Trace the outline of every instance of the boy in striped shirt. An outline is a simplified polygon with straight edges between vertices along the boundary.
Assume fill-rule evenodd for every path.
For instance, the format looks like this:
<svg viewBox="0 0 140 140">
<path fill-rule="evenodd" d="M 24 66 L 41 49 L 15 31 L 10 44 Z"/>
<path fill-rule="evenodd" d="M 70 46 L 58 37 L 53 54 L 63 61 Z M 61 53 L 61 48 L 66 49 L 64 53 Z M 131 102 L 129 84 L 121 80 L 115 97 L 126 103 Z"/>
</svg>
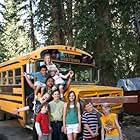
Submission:
<svg viewBox="0 0 140 140">
<path fill-rule="evenodd" d="M 99 120 L 96 112 L 93 108 L 93 107 L 92 103 L 87 103 L 87 102 L 84 104 L 84 108 L 85 110 L 82 115 L 82 123 L 84 128 L 83 129 L 83 139 L 86 140 L 97 140 L 98 132 L 98 124 Z"/>
</svg>

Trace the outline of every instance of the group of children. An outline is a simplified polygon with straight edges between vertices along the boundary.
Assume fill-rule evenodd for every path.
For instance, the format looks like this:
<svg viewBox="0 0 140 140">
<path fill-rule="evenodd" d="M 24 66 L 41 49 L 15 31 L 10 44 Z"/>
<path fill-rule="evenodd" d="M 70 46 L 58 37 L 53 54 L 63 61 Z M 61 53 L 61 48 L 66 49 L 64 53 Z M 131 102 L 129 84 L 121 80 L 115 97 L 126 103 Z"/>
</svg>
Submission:
<svg viewBox="0 0 140 140">
<path fill-rule="evenodd" d="M 96 111 L 94 110 L 93 105 L 89 102 L 84 102 L 84 110 L 81 116 L 81 107 L 79 102 L 74 91 L 70 91 L 68 95 L 68 99 L 65 103 L 64 100 L 63 95 L 65 91 L 69 86 L 72 78 L 74 74 L 73 71 L 70 71 L 65 75 L 60 74 L 55 64 L 53 64 L 49 55 L 45 55 L 44 59 L 45 65 L 40 66 L 40 72 L 30 74 L 24 73 L 24 75 L 28 83 L 34 90 L 34 102 L 28 106 L 21 108 L 15 110 L 15 113 L 30 110 L 34 110 L 35 115 L 34 119 L 33 134 L 33 140 L 65 140 L 67 135 L 67 140 L 77 140 L 77 134 L 82 131 L 83 140 L 97 140 L 99 133 L 99 121 L 101 121 L 101 140 L 122 140 L 122 135 L 120 127 L 117 119 L 117 115 L 111 112 L 111 108 L 109 104 L 105 103 L 102 106 L 103 111 L 103 115 L 99 118 Z M 36 78 L 36 81 L 33 85 L 27 75 L 32 76 Z M 66 82 L 62 79 L 67 79 L 67 82 Z M 41 88 L 41 94 L 38 93 Z M 53 100 L 50 100 L 52 96 Z M 51 133 L 51 138 L 49 137 Z"/>
</svg>

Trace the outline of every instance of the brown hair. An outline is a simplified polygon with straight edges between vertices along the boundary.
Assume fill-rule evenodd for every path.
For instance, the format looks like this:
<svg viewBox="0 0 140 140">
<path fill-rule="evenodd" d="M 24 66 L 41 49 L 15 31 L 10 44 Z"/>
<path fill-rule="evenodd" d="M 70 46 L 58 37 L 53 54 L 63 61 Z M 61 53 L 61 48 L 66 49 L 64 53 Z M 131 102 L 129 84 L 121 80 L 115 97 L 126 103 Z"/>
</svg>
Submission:
<svg viewBox="0 0 140 140">
<path fill-rule="evenodd" d="M 43 107 L 44 106 L 48 106 L 48 102 L 45 102 L 41 104 L 39 109 L 39 113 Z"/>
<path fill-rule="evenodd" d="M 86 105 L 88 105 L 90 102 L 88 100 L 83 100 L 83 106 L 85 109 Z"/>
<path fill-rule="evenodd" d="M 70 91 L 68 95 L 68 99 L 67 108 L 67 112 L 71 111 L 70 110 L 70 104 L 69 97 L 71 93 L 73 93 L 75 97 L 74 102 L 74 109 L 76 113 L 77 109 L 77 106 L 76 95 L 74 91 Z"/>
</svg>

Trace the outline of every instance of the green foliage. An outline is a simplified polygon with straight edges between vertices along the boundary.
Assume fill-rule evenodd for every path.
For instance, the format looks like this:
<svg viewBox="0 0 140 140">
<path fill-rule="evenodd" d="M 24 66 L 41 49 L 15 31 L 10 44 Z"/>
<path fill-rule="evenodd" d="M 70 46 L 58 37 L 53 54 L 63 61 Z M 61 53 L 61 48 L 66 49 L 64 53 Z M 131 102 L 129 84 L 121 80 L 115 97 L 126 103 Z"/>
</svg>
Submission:
<svg viewBox="0 0 140 140">
<path fill-rule="evenodd" d="M 23 53 L 31 51 L 31 45 L 28 31 L 25 29 L 27 29 L 26 26 L 22 20 L 21 20 L 23 12 L 22 5 L 22 1 L 18 0 L 20 1 L 9 0 L 5 0 L 5 9 L 3 11 L 4 24 L 3 25 L 3 31 L 1 37 L 1 47 L 7 48 L 5 49 L 8 50 L 4 52 L 5 59 L 8 59 L 15 56 L 23 54 Z"/>
<path fill-rule="evenodd" d="M 4 14 L 4 24 L 1 29 L 2 31 L 0 44 L 1 50 L 0 57 L 9 57 L 20 54 L 31 50 L 31 42 L 33 30 L 38 35 L 35 38 L 37 42 L 49 45 L 50 44 L 64 44 L 73 45 L 80 48 L 84 49 L 89 52 L 92 52 L 96 59 L 96 64 L 101 70 L 101 83 L 109 85 L 116 85 L 117 80 L 121 78 L 135 77 L 140 75 L 140 68 L 139 64 L 140 58 L 140 35 L 137 30 L 133 20 L 135 16 L 140 22 L 140 1 L 134 0 L 68 0 L 70 1 L 64 0 L 33 0 L 35 1 L 27 0 L 21 1 L 9 0 L 5 0 L 5 5 L 2 7 L 5 7 Z M 32 8 L 30 2 L 32 2 Z M 26 18 L 22 18 L 26 15 Z"/>
</svg>

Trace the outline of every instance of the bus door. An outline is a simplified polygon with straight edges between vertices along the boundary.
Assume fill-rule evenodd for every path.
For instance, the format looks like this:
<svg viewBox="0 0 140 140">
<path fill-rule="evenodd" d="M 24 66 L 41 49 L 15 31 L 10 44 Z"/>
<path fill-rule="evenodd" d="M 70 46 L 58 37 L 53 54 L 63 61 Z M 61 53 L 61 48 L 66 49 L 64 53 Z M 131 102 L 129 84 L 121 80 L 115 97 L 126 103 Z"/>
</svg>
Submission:
<svg viewBox="0 0 140 140">
<path fill-rule="evenodd" d="M 25 80 L 25 89 L 26 101 L 26 105 L 29 105 L 29 102 L 30 104 L 33 99 L 34 94 L 34 90 L 33 89 L 27 81 L 25 77 L 24 82 Z M 26 74 L 33 73 L 36 71 L 35 68 L 35 60 L 31 59 L 30 59 L 28 63 L 26 64 L 24 68 L 24 72 L 28 73 Z M 34 84 L 35 79 L 32 77 L 27 75 L 27 76 L 30 80 L 31 83 Z"/>
</svg>

